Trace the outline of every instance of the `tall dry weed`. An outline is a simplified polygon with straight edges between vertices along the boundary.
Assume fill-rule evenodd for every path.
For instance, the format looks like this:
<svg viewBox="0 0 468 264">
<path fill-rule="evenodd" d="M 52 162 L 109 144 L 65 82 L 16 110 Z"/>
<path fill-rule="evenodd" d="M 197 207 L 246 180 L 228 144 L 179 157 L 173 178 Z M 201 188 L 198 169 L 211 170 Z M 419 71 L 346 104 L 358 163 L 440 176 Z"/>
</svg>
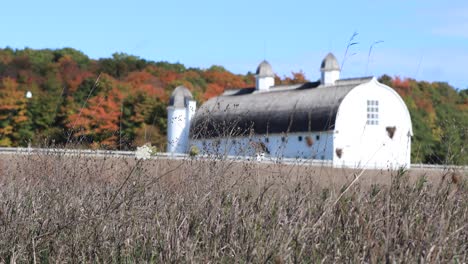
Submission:
<svg viewBox="0 0 468 264">
<path fill-rule="evenodd" d="M 214 160 L 154 160 L 138 161 L 128 158 L 93 158 L 82 156 L 68 156 L 52 153 L 45 155 L 2 156 L 0 183 L 0 262 L 8 263 L 15 262 L 136 262 L 140 263 L 183 262 L 205 262 L 338 263 L 361 262 L 371 263 L 388 262 L 407 263 L 430 262 L 467 262 L 468 220 L 468 191 L 465 175 L 457 175 L 457 183 L 449 170 L 436 181 L 427 176 L 415 178 L 405 171 L 383 172 L 369 172 L 351 185 L 357 174 L 352 172 L 307 166 Z"/>
</svg>

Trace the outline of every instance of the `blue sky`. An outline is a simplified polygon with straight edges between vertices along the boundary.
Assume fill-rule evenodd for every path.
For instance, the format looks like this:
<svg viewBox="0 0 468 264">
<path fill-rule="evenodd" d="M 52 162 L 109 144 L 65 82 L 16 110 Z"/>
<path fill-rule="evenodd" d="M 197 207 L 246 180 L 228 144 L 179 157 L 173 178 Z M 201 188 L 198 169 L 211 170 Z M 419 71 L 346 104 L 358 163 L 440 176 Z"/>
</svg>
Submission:
<svg viewBox="0 0 468 264">
<path fill-rule="evenodd" d="M 281 76 L 302 70 L 310 80 L 319 79 L 319 68 L 322 58 L 331 50 L 342 64 L 348 40 L 354 32 L 358 33 L 354 40 L 359 43 L 350 48 L 342 70 L 342 77 L 357 77 L 367 75 L 379 76 L 384 73 L 430 81 L 446 81 L 457 88 L 468 89 L 468 1 L 404 1 L 400 0 L 386 1 L 317 1 L 305 0 L 269 1 L 175 0 L 171 1 L 147 0 L 119 1 L 95 0 L 69 1 L 47 0 L 37 1 L 11 0 L 1 3 L 0 28 L 0 47 L 25 48 L 53 48 L 71 47 L 82 51 L 93 58 L 109 57 L 113 52 L 123 52 L 141 57 L 148 60 L 178 62 L 190 67 L 206 68 L 212 65 L 221 65 L 235 73 L 254 71 L 259 62 L 265 58 L 271 63 L 277 74 Z M 370 58 L 368 49 L 375 41 L 384 41 L 373 47 Z"/>
</svg>

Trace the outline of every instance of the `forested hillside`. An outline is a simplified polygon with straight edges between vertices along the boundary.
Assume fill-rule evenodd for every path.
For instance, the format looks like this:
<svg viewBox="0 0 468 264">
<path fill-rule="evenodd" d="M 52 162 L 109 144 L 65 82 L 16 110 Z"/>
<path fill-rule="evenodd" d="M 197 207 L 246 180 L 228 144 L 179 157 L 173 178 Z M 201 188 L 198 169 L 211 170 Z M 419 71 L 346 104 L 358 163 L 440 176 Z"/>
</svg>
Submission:
<svg viewBox="0 0 468 264">
<path fill-rule="evenodd" d="M 379 81 L 392 87 L 402 96 L 410 112 L 412 121 L 414 135 L 412 139 L 412 163 L 419 163 L 456 164 L 468 164 L 468 155 L 467 151 L 468 141 L 468 89 L 458 91 L 446 83 L 442 82 L 435 82 L 431 83 L 423 81 L 417 81 L 410 79 L 392 78 L 386 75 L 379 78 Z"/>
<path fill-rule="evenodd" d="M 188 68 L 179 63 L 155 62 L 122 53 L 116 53 L 110 58 L 95 60 L 76 50 L 69 48 L 54 50 L 37 50 L 29 49 L 15 50 L 7 48 L 0 50 L 0 146 L 26 146 L 29 142 L 37 146 L 43 146 L 72 144 L 84 147 L 116 149 L 132 149 L 149 141 L 161 150 L 165 150 L 166 116 L 166 106 L 171 92 L 177 85 L 184 85 L 191 90 L 199 104 L 211 97 L 220 94 L 226 88 L 241 88 L 254 85 L 254 76 L 251 72 L 244 75 L 233 74 L 220 66 L 213 66 L 208 69 Z M 380 80 L 396 89 L 403 97 L 411 112 L 414 130 L 412 162 L 468 164 L 466 154 L 468 118 L 468 94 L 466 90 L 458 91 L 445 83 L 432 83 L 382 76 Z M 305 81 L 304 73 L 291 73 L 291 76 L 276 77 L 276 83 L 297 83 Z M 25 97 L 27 90 L 32 92 L 32 98 Z"/>
</svg>

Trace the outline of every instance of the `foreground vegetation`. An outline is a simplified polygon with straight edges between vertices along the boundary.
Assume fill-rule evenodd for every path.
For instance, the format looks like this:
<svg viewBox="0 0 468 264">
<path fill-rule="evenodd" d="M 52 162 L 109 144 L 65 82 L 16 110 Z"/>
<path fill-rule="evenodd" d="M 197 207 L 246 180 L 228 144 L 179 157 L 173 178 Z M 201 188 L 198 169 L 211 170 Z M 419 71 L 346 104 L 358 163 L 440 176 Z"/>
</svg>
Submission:
<svg viewBox="0 0 468 264">
<path fill-rule="evenodd" d="M 45 262 L 139 262 L 166 263 L 195 262 L 290 263 L 294 262 L 325 263 L 424 263 L 445 262 L 464 263 L 468 261 L 467 245 L 468 237 L 468 187 L 465 174 L 447 170 L 436 175 L 424 172 L 417 175 L 403 171 L 390 172 L 330 170 L 324 167 L 271 165 L 210 160 L 204 161 L 139 160 L 116 158 L 92 158 L 52 155 L 2 156 L 0 160 L 0 263 Z"/>
<path fill-rule="evenodd" d="M 166 110 L 168 99 L 173 89 L 179 85 L 184 85 L 191 90 L 199 105 L 209 98 L 220 94 L 227 88 L 241 88 L 254 86 L 254 74 L 250 72 L 243 74 L 234 74 L 219 66 L 213 66 L 207 69 L 187 68 L 182 64 L 150 61 L 123 53 L 115 53 L 111 58 L 91 59 L 81 52 L 70 48 L 51 50 L 17 49 L 5 48 L 0 50 L 0 146 L 26 146 L 31 142 L 33 146 L 54 144 L 66 145 L 71 142 L 91 148 L 124 149 L 131 149 L 149 142 L 160 150 L 165 149 L 167 123 Z M 458 90 L 443 82 L 430 83 L 395 77 L 381 76 L 380 81 L 393 87 L 404 99 L 411 113 L 414 131 L 411 160 L 415 163 L 468 164 L 468 156 L 465 149 L 468 144 L 467 128 L 468 124 L 468 90 Z M 289 76 L 276 76 L 276 84 L 305 83 L 307 79 L 302 72 L 294 72 Z M 32 98 L 24 98 L 27 91 L 32 91 Z M 318 75 L 308 77 L 313 81 L 317 79 Z M 252 65 L 252 72 L 256 66 Z"/>
</svg>

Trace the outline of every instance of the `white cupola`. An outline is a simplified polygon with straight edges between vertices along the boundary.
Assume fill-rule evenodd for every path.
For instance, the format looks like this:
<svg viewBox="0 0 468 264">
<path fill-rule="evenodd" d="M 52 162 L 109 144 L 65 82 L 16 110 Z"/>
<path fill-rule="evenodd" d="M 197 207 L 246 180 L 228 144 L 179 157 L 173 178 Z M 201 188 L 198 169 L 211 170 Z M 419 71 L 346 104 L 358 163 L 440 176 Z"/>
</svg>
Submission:
<svg viewBox="0 0 468 264">
<path fill-rule="evenodd" d="M 339 80 L 340 76 L 340 68 L 338 62 L 336 58 L 332 53 L 328 53 L 326 57 L 322 61 L 320 70 L 321 72 L 321 84 L 326 86 L 329 85 L 334 85 L 337 80 Z"/>
<path fill-rule="evenodd" d="M 172 153 L 187 153 L 189 148 L 189 134 L 190 124 L 196 110 L 196 103 L 190 91 L 185 86 L 178 86 L 172 93 L 169 104 L 167 108 L 168 117 L 167 138 L 167 152 Z"/>
<path fill-rule="evenodd" d="M 264 59 L 259 65 L 256 71 L 256 91 L 260 91 L 261 92 L 265 91 L 269 91 L 270 87 L 274 86 L 275 84 L 275 79 L 274 81 L 275 75 L 271 65 L 265 60 Z"/>
</svg>

